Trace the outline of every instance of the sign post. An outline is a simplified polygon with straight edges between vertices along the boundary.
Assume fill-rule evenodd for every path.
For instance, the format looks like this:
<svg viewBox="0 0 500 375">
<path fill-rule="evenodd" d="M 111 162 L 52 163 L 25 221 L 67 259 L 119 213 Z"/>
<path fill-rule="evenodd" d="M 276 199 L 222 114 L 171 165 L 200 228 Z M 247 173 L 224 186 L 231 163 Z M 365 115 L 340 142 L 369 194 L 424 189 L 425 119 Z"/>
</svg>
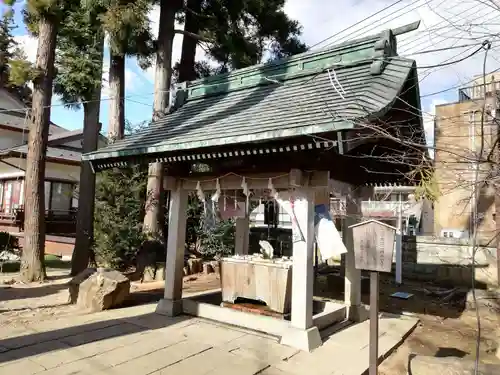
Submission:
<svg viewBox="0 0 500 375">
<path fill-rule="evenodd" d="M 377 375 L 378 371 L 378 335 L 379 293 L 379 272 L 391 272 L 396 228 L 381 222 L 374 220 L 370 220 L 350 226 L 353 232 L 355 263 L 356 268 L 362 270 L 370 271 L 370 319 L 369 364 L 369 375 Z"/>
</svg>

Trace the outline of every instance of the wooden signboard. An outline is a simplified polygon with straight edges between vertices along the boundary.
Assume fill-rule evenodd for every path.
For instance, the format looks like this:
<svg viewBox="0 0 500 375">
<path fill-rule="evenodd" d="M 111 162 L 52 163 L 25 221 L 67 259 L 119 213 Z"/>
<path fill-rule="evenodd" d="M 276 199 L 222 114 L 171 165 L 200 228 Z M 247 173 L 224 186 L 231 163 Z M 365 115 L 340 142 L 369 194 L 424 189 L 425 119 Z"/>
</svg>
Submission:
<svg viewBox="0 0 500 375">
<path fill-rule="evenodd" d="M 381 272 L 391 272 L 394 248 L 394 244 L 396 232 L 396 228 L 381 222 L 374 220 L 369 220 L 364 222 L 350 226 L 353 232 L 354 249 L 355 257 L 355 268 L 362 270 Z"/>
<path fill-rule="evenodd" d="M 355 261 L 355 266 L 357 269 L 370 271 L 370 330 L 369 353 L 369 375 L 377 375 L 378 371 L 378 325 L 379 303 L 379 272 L 390 272 L 392 267 L 392 261 L 393 257 L 396 228 L 381 222 L 374 220 L 366 221 L 349 227 L 353 232 L 353 237 Z"/>
</svg>

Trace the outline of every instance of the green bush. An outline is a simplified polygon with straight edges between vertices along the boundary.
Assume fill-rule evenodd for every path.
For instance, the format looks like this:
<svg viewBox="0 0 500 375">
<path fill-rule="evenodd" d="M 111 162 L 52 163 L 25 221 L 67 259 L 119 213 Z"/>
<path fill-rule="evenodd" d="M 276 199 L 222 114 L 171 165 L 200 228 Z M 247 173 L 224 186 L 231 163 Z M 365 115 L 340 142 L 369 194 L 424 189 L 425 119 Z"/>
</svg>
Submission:
<svg viewBox="0 0 500 375">
<path fill-rule="evenodd" d="M 123 269 L 130 267 L 135 263 L 135 257 L 140 246 L 145 239 L 145 235 L 142 232 L 142 221 L 144 212 L 143 208 L 144 204 L 147 179 L 147 168 L 133 167 L 134 168 L 109 170 L 100 173 L 96 182 L 96 201 L 94 225 L 94 248 L 97 263 L 102 266 Z"/>
<path fill-rule="evenodd" d="M 198 236 L 200 240 L 200 247 L 199 252 L 206 258 L 217 258 L 229 255 L 234 253 L 235 239 L 235 224 L 233 219 L 225 220 L 221 220 L 220 218 L 216 218 L 213 226 L 209 226 L 205 225 L 204 215 L 202 217 L 198 226 Z"/>
<path fill-rule="evenodd" d="M 0 232 L 0 252 L 7 251 L 13 253 L 17 253 L 19 250 L 19 242 L 17 237 L 10 234 L 11 233 L 4 232 Z"/>
<path fill-rule="evenodd" d="M 188 249 L 194 248 L 201 255 L 205 258 L 215 258 L 225 256 L 234 253 L 235 229 L 235 225 L 234 220 L 223 220 L 216 214 L 211 218 L 207 218 L 204 212 L 203 205 L 194 193 L 189 197 L 188 208 L 188 212 L 186 242 Z M 207 221 L 212 221 L 212 225 L 207 225 Z"/>
<path fill-rule="evenodd" d="M 150 238 L 142 232 L 142 226 L 144 214 L 144 204 L 146 196 L 147 168 L 137 166 L 132 168 L 100 172 L 96 184 L 96 201 L 94 225 L 94 249 L 97 263 L 102 266 L 120 269 L 125 269 L 135 264 L 138 251 L 144 241 Z M 186 238 L 186 249 L 207 258 L 223 256 L 234 252 L 234 221 L 215 219 L 215 226 L 205 226 L 203 207 L 195 194 L 190 194 L 188 204 Z M 168 220 L 168 203 L 165 208 L 165 219 Z M 168 234 L 168 225 L 164 222 L 164 234 Z M 158 254 L 157 258 L 165 259 L 164 255 Z M 159 239 L 158 243 L 164 243 L 165 239 Z"/>
</svg>

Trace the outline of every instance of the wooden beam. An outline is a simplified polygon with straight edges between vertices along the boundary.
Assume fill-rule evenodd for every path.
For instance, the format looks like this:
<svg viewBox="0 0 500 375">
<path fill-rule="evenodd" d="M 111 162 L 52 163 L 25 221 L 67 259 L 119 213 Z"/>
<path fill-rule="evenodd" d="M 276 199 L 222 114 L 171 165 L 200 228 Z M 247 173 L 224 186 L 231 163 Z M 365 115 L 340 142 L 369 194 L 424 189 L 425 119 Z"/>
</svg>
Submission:
<svg viewBox="0 0 500 375">
<path fill-rule="evenodd" d="M 269 180 L 271 177 L 274 188 L 279 189 L 287 189 L 295 187 L 304 186 L 315 188 L 324 188 L 329 186 L 329 171 L 323 171 L 304 172 L 296 170 L 292 170 L 288 172 L 284 171 L 271 173 L 270 172 L 262 173 L 244 174 L 249 189 L 267 189 L 269 184 Z M 198 181 L 203 191 L 216 189 L 217 180 L 218 178 L 221 190 L 239 190 L 241 187 L 243 176 L 235 174 L 229 174 L 222 176 L 205 176 L 197 178 L 190 177 L 184 178 L 177 178 L 173 176 L 167 176 L 164 180 L 164 190 L 172 190 L 176 188 L 177 180 L 180 180 L 182 190 L 196 190 Z"/>
</svg>

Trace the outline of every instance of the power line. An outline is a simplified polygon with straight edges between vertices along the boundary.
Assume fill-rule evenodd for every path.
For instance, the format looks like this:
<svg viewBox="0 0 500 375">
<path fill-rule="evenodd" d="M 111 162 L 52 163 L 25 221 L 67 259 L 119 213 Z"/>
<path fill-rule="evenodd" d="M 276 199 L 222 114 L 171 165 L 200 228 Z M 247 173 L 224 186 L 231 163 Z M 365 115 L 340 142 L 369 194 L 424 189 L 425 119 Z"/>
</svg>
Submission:
<svg viewBox="0 0 500 375">
<path fill-rule="evenodd" d="M 406 54 L 406 56 L 420 55 L 423 54 L 439 52 L 457 49 L 471 47 L 477 46 L 479 44 L 483 44 L 481 43 L 469 43 L 471 44 L 466 44 L 462 45 L 454 46 L 440 48 L 428 50 L 423 50 L 413 53 Z"/>
<path fill-rule="evenodd" d="M 426 29 L 427 30 L 422 30 L 420 35 L 413 35 L 401 40 L 399 46 L 403 46 L 406 48 L 400 53 L 404 53 L 413 47 L 410 46 L 420 41 L 424 38 L 429 37 L 438 30 L 447 29 L 451 27 L 448 23 L 445 26 L 434 29 L 435 26 L 443 25 L 446 21 L 440 21 L 431 27 Z M 463 11 L 462 15 L 471 11 L 475 10 L 476 6 L 473 6 Z M 450 21 L 456 18 L 460 18 L 460 15 L 455 15 L 450 18 Z M 479 14 L 474 19 L 478 19 L 484 16 L 483 14 Z M 459 30 L 455 35 L 466 32 L 463 30 Z M 434 45 L 436 43 L 430 40 L 430 45 Z M 440 42 L 444 41 L 447 38 L 443 38 Z"/>
<path fill-rule="evenodd" d="M 309 50 L 345 32 L 351 29 L 357 25 L 358 24 L 364 22 L 385 11 L 391 8 L 404 1 L 406 0 L 397 0 L 397 1 L 391 4 L 371 15 L 363 19 L 357 23 L 347 27 L 340 31 L 320 41 L 308 48 L 308 50 Z M 417 1 L 419 0 L 415 0 L 413 2 Z"/>
<path fill-rule="evenodd" d="M 386 18 L 396 14 L 397 15 L 392 18 L 388 20 L 384 21 L 384 23 L 388 23 L 417 9 L 422 6 L 422 4 L 416 5 L 418 6 L 414 6 L 415 1 L 413 1 L 404 7 L 393 12 L 379 19 L 379 21 L 386 19 Z M 360 37 L 364 34 L 380 27 L 382 25 L 376 25 L 372 27 L 366 26 L 358 30 L 354 31 L 353 35 L 349 35 L 351 36 L 344 41 L 346 42 Z M 397 14 L 398 13 L 407 8 L 412 6 L 413 7 L 400 14 Z M 436 0 L 426 0 L 424 5 L 432 2 Z M 336 41 L 330 43 L 325 46 L 325 48 L 330 46 L 337 42 Z M 443 0 L 442 3 L 445 1 L 447 0 Z"/>
</svg>

